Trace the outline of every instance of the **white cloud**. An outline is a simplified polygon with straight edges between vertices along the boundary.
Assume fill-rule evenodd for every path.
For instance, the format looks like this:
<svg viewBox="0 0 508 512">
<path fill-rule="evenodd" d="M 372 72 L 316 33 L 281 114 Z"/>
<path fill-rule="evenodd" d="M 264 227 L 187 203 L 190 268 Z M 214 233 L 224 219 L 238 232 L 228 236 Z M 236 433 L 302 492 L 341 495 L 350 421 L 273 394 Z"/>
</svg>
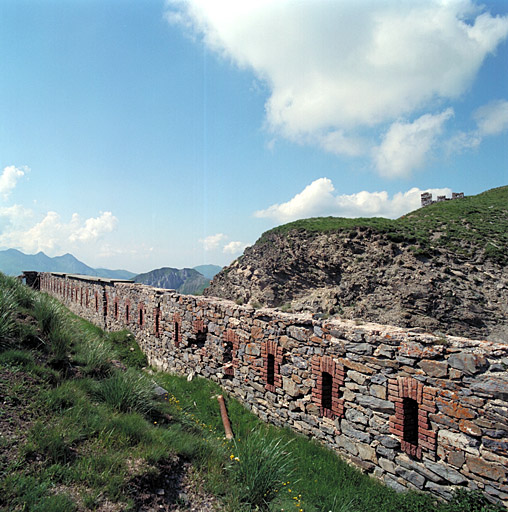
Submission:
<svg viewBox="0 0 508 512">
<path fill-rule="evenodd" d="M 508 101 L 504 100 L 496 100 L 485 105 L 477 109 L 473 115 L 478 127 L 479 136 L 488 136 L 497 135 L 507 130 L 508 130 Z"/>
<path fill-rule="evenodd" d="M 480 107 L 472 114 L 477 126 L 476 129 L 466 132 L 460 132 L 453 137 L 447 144 L 450 152 L 460 152 L 465 149 L 473 149 L 479 146 L 485 137 L 498 135 L 504 132 L 508 131 L 508 101 L 502 99 L 493 101 Z"/>
<path fill-rule="evenodd" d="M 451 195 L 451 189 L 447 188 L 421 190 L 417 188 L 412 188 L 405 192 L 399 192 L 390 197 L 386 191 L 376 192 L 362 191 L 358 193 L 349 195 L 340 195 L 335 193 L 335 189 L 330 179 L 326 178 L 320 178 L 309 185 L 301 192 L 285 203 L 273 205 L 266 209 L 255 212 L 255 216 L 261 218 L 268 218 L 280 223 L 284 223 L 303 218 L 316 216 L 367 217 L 378 216 L 395 218 L 418 208 L 422 205 L 420 196 L 422 192 L 428 191 L 436 195 Z"/>
<path fill-rule="evenodd" d="M 25 166 L 19 168 L 12 165 L 5 167 L 0 177 L 0 195 L 2 195 L 4 199 L 7 199 L 12 191 L 15 187 L 19 179 L 29 172 L 29 168 Z"/>
<path fill-rule="evenodd" d="M 384 137 L 380 146 L 374 149 L 374 160 L 379 173 L 386 177 L 402 177 L 407 176 L 414 170 L 423 165 L 437 138 L 442 131 L 444 123 L 453 116 L 453 110 L 449 108 L 440 114 L 435 115 L 425 114 L 411 123 L 397 122 L 393 123 Z"/>
<path fill-rule="evenodd" d="M 19 204 L 15 204 L 15 205 L 3 207 L 0 207 L 0 218 L 6 219 L 10 224 L 19 224 L 24 222 L 28 219 L 33 216 L 32 210 L 26 208 Z"/>
<path fill-rule="evenodd" d="M 101 212 L 99 217 L 86 219 L 82 227 L 77 227 L 74 232 L 72 232 L 69 238 L 73 243 L 75 241 L 86 242 L 94 241 L 104 234 L 113 231 L 119 220 L 110 212 Z M 79 225 L 79 216 L 74 213 L 71 223 L 73 227 Z"/>
<path fill-rule="evenodd" d="M 223 247 L 223 253 L 234 255 L 239 254 L 249 245 L 239 241 L 231 241 Z"/>
<path fill-rule="evenodd" d="M 46 252 L 50 256 L 62 252 L 67 252 L 84 245 L 88 247 L 93 243 L 98 241 L 103 235 L 112 231 L 116 227 L 118 220 L 109 212 L 101 213 L 100 217 L 87 219 L 82 224 L 78 215 L 74 213 L 69 223 L 62 222 L 59 214 L 51 210 L 40 222 L 27 229 L 15 229 L 5 230 L 0 236 L 0 246 L 15 248 L 27 253 Z"/>
<path fill-rule="evenodd" d="M 435 100 L 446 101 L 456 99 L 469 88 L 484 60 L 508 36 L 508 17 L 492 16 L 469 0 L 452 1 L 432 0 L 411 2 L 368 0 L 363 2 L 347 1 L 302 0 L 298 2 L 258 0 L 167 0 L 167 18 L 170 23 L 182 25 L 187 31 L 199 36 L 210 49 L 240 66 L 252 69 L 268 86 L 270 94 L 265 106 L 267 126 L 276 134 L 301 143 L 311 143 L 336 154 L 359 155 L 366 147 L 358 137 L 359 130 L 392 122 L 402 117 L 410 118 L 424 109 L 434 108 Z"/>
<path fill-rule="evenodd" d="M 216 233 L 218 234 L 211 235 L 203 239 L 198 240 L 204 247 L 205 251 L 209 251 L 213 250 L 217 248 L 221 242 L 225 241 L 228 237 L 225 234 L 221 233 Z"/>
</svg>

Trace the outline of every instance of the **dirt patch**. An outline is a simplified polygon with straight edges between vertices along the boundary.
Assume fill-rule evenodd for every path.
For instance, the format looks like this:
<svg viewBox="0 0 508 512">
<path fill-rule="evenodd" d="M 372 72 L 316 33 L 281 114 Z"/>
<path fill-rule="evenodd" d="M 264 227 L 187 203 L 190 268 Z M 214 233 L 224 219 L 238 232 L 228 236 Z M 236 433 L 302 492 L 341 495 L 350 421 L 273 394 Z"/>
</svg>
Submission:
<svg viewBox="0 0 508 512">
<path fill-rule="evenodd" d="M 136 504 L 136 510 L 150 512 L 161 511 L 182 512 L 186 511 L 199 512 L 209 512 L 222 510 L 219 500 L 205 491 L 201 479 L 190 463 L 182 460 L 178 456 L 161 461 L 152 471 L 132 479 L 129 486 L 129 491 Z"/>
<path fill-rule="evenodd" d="M 31 395 L 36 392 L 41 383 L 30 375 L 20 370 L 12 370 L 8 368 L 0 368 L 0 375 L 0 468 L 5 468 L 18 457 L 18 447 L 26 441 L 27 433 L 32 425 L 34 416 L 31 407 Z"/>
</svg>

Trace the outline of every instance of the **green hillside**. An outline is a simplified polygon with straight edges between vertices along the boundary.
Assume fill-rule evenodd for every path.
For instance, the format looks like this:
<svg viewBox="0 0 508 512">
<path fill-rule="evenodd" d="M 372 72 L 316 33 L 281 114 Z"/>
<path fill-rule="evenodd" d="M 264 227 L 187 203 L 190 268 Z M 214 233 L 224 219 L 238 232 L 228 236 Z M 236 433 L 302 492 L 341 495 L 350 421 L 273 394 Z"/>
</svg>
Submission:
<svg viewBox="0 0 508 512">
<path fill-rule="evenodd" d="M 508 186 L 504 186 L 473 196 L 432 204 L 394 220 L 383 218 L 355 218 L 321 217 L 298 220 L 275 228 L 264 233 L 257 242 L 259 244 L 268 242 L 271 236 L 295 231 L 320 232 L 350 232 L 352 236 L 357 236 L 357 231 L 369 230 L 386 234 L 387 238 L 395 242 L 404 242 L 415 245 L 415 248 L 423 253 L 431 254 L 433 250 L 446 249 L 468 257 L 479 249 L 483 250 L 485 257 L 502 264 L 508 263 Z"/>
</svg>

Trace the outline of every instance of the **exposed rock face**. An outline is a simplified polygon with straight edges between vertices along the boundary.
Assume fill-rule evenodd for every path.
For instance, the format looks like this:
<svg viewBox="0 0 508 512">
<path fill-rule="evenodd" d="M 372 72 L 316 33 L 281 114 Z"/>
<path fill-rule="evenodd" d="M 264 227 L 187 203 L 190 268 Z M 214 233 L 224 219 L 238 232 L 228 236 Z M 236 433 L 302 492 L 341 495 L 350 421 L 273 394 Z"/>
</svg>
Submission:
<svg viewBox="0 0 508 512">
<path fill-rule="evenodd" d="M 371 229 L 359 227 L 356 231 L 325 233 L 310 233 L 306 231 L 293 231 L 285 234 L 273 233 L 245 251 L 244 255 L 219 273 L 205 291 L 205 295 L 227 298 L 241 302 L 259 303 L 266 306 L 340 316 L 344 318 L 357 318 L 404 327 L 420 327 L 429 331 L 507 342 L 508 336 L 508 271 L 506 267 L 484 258 L 484 250 L 479 247 L 474 258 L 467 258 L 443 249 L 436 250 L 432 256 L 418 255 L 408 242 L 391 242 L 386 236 Z"/>
<path fill-rule="evenodd" d="M 137 283 L 140 283 L 159 288 L 174 289 L 184 294 L 200 293 L 206 287 L 210 281 L 197 271 L 189 268 L 180 269 L 166 267 L 154 270 L 147 273 L 137 275 L 133 280 Z"/>
</svg>

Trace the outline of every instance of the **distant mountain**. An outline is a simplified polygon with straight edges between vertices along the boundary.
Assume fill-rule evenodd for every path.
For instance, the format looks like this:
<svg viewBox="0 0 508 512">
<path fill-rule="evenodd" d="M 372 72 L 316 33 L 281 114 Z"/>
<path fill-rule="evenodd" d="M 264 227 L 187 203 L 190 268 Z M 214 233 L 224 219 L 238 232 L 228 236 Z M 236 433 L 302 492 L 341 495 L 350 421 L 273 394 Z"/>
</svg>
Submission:
<svg viewBox="0 0 508 512">
<path fill-rule="evenodd" d="M 135 282 L 140 283 L 159 288 L 173 289 L 183 294 L 200 294 L 211 281 L 196 270 L 188 268 L 180 269 L 165 267 L 164 268 L 156 269 L 146 273 L 140 274 L 134 277 Z"/>
<path fill-rule="evenodd" d="M 210 264 L 208 265 L 201 265 L 194 267 L 194 269 L 210 280 L 217 274 L 222 270 L 222 267 L 217 265 Z"/>
<path fill-rule="evenodd" d="M 15 249 L 8 249 L 0 252 L 0 271 L 8 275 L 18 275 L 25 271 L 30 270 L 44 272 L 60 272 L 78 274 L 109 278 L 118 279 L 131 279 L 136 274 L 123 270 L 95 269 L 85 264 L 70 254 L 66 254 L 61 256 L 51 258 L 42 252 L 32 255 L 28 255 Z"/>
</svg>

